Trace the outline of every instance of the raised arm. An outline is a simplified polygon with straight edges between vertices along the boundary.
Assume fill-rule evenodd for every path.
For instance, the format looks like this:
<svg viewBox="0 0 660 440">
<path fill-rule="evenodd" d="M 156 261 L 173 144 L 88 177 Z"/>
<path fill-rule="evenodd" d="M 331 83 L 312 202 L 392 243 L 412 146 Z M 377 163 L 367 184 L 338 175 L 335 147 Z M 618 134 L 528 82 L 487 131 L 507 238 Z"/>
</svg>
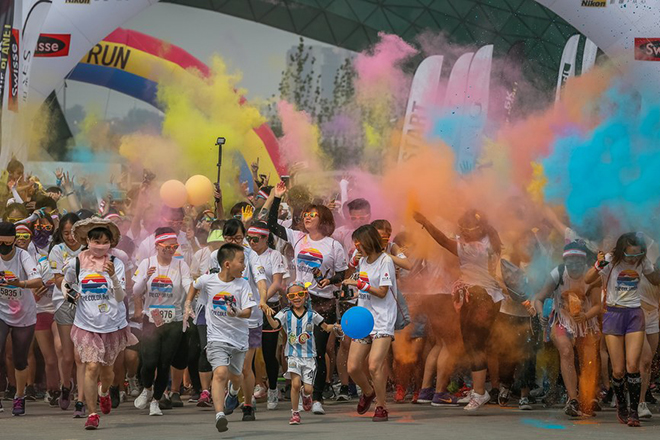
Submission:
<svg viewBox="0 0 660 440">
<path fill-rule="evenodd" d="M 456 240 L 451 239 L 438 229 L 425 217 L 421 214 L 416 211 L 413 215 L 414 220 L 418 222 L 431 236 L 435 241 L 450 252 L 457 256 L 458 256 L 458 249 Z"/>
<path fill-rule="evenodd" d="M 271 233 L 284 240 L 288 241 L 286 229 L 278 223 L 278 219 L 279 207 L 281 202 L 281 198 L 286 192 L 286 186 L 283 182 L 279 182 L 275 188 L 271 192 L 274 196 L 273 203 L 268 216 L 268 227 Z"/>
</svg>

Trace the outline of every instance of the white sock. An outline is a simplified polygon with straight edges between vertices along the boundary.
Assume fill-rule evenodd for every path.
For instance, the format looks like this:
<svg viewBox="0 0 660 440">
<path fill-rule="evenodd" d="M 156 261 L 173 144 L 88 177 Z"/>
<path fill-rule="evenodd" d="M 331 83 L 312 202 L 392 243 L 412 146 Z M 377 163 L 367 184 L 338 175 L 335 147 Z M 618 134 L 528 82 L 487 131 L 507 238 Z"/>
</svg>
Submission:
<svg viewBox="0 0 660 440">
<path fill-rule="evenodd" d="M 232 396 L 236 396 L 238 393 L 240 389 L 240 386 L 238 389 L 234 389 L 233 384 L 234 383 L 231 383 L 229 388 L 229 392 Z"/>
<path fill-rule="evenodd" d="M 100 388 L 99 391 L 99 395 L 100 397 L 104 397 L 108 396 L 109 392 L 109 388 L 105 393 L 103 393 Z"/>
<path fill-rule="evenodd" d="M 221 411 L 221 412 L 216 413 L 216 421 L 222 417 L 225 417 L 225 413 Z"/>
</svg>

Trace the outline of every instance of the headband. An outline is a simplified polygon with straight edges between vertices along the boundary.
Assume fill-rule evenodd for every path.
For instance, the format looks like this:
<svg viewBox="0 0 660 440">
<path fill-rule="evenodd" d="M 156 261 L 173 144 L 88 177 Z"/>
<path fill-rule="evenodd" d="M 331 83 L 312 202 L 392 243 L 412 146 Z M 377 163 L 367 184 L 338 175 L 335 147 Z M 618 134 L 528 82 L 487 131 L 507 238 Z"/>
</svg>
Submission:
<svg viewBox="0 0 660 440">
<path fill-rule="evenodd" d="M 265 229 L 252 226 L 248 230 L 248 234 L 252 233 L 253 234 L 265 236 L 269 236 L 270 232 L 268 229 Z"/>
<path fill-rule="evenodd" d="M 565 258 L 569 256 L 577 256 L 586 258 L 587 256 L 586 252 L 582 250 L 576 249 L 570 249 L 563 252 L 563 258 Z"/>
<path fill-rule="evenodd" d="M 28 233 L 31 235 L 32 235 L 32 231 L 26 225 L 20 224 L 18 225 L 16 225 L 16 233 Z"/>
<path fill-rule="evenodd" d="M 257 198 L 262 197 L 260 198 L 267 199 L 268 199 L 269 195 L 265 192 L 266 191 L 260 190 L 257 195 Z"/>
<path fill-rule="evenodd" d="M 155 243 L 156 244 L 158 244 L 171 239 L 177 240 L 177 236 L 173 233 L 164 233 L 156 236 Z"/>
<path fill-rule="evenodd" d="M 121 216 L 115 213 L 113 213 L 106 215 L 104 218 L 108 220 L 115 219 L 121 220 Z"/>
</svg>

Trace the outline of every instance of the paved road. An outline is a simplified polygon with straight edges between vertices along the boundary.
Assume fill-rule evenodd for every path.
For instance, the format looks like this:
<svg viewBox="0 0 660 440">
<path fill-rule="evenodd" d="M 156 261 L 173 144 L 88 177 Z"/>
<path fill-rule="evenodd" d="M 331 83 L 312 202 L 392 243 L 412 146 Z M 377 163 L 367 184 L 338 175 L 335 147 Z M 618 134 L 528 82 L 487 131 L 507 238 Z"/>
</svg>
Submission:
<svg viewBox="0 0 660 440">
<path fill-rule="evenodd" d="M 608 408 L 595 418 L 571 420 L 564 416 L 560 408 L 544 409 L 540 407 L 532 411 L 521 412 L 514 408 L 501 408 L 491 405 L 471 416 L 460 408 L 437 408 L 411 404 L 391 405 L 390 422 L 374 424 L 369 417 L 356 415 L 354 403 L 326 404 L 327 415 L 319 416 L 308 413 L 302 414 L 303 425 L 288 426 L 289 402 L 282 402 L 276 411 L 266 411 L 261 403 L 256 422 L 242 422 L 238 412 L 230 416 L 230 431 L 220 434 L 214 429 L 214 411 L 199 409 L 191 405 L 165 412 L 164 417 L 148 417 L 148 412 L 135 409 L 131 403 L 124 403 L 109 415 L 101 417 L 100 429 L 96 431 L 83 430 L 84 420 L 71 418 L 72 412 L 49 408 L 46 403 L 28 403 L 28 414 L 23 417 L 11 417 L 6 408 L 10 402 L 3 402 L 6 411 L 0 415 L 0 438 L 16 440 L 31 439 L 110 439 L 115 440 L 132 439 L 159 440 L 182 439 L 307 439 L 311 440 L 334 439 L 375 439 L 427 440 L 436 439 L 451 440 L 544 439 L 615 440 L 636 439 L 657 439 L 660 432 L 660 414 L 636 429 L 621 425 L 616 420 L 614 411 Z"/>
</svg>

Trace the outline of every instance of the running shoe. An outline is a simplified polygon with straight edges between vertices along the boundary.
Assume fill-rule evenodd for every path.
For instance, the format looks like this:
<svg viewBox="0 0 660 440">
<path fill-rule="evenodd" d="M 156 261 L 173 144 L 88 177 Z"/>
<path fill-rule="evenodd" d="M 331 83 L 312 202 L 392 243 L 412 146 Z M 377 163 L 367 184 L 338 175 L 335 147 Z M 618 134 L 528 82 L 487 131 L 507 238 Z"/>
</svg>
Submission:
<svg viewBox="0 0 660 440">
<path fill-rule="evenodd" d="M 163 416 L 162 409 L 161 411 L 160 405 L 160 401 L 158 401 L 154 399 L 150 403 L 150 409 L 149 416 Z"/>
<path fill-rule="evenodd" d="M 134 406 L 139 409 L 146 409 L 147 407 L 150 403 L 153 397 L 153 390 L 145 388 L 144 388 L 140 395 L 138 396 L 134 402 Z"/>
<path fill-rule="evenodd" d="M 459 390 L 455 395 L 458 399 L 458 403 L 461 404 L 465 405 L 469 403 L 472 397 L 472 389 L 468 387 L 465 386 L 460 389 Z"/>
<path fill-rule="evenodd" d="M 564 412 L 567 416 L 572 417 L 580 417 L 582 414 L 581 410 L 580 412 L 578 401 L 575 399 L 569 399 L 564 408 Z"/>
<path fill-rule="evenodd" d="M 71 389 L 63 386 L 61 388 L 61 394 L 59 400 L 59 405 L 62 410 L 67 410 L 70 405 L 71 401 Z"/>
<path fill-rule="evenodd" d="M 510 389 L 506 387 L 502 386 L 499 391 L 498 400 L 498 405 L 502 407 L 506 407 L 510 399 Z"/>
<path fill-rule="evenodd" d="M 117 386 L 110 386 L 109 389 L 109 393 L 111 400 L 113 410 L 114 409 L 118 407 L 120 403 L 119 387 Z"/>
<path fill-rule="evenodd" d="M 104 414 L 108 414 L 111 412 L 112 406 L 112 400 L 109 392 L 108 394 L 107 392 L 106 396 L 101 396 L 100 385 L 99 387 L 99 405 L 102 413 Z"/>
<path fill-rule="evenodd" d="M 16 387 L 11 385 L 7 385 L 7 388 L 4 395 L 4 400 L 7 401 L 13 401 L 14 398 L 16 393 Z"/>
<path fill-rule="evenodd" d="M 267 409 L 270 410 L 274 410 L 277 408 L 279 400 L 279 391 L 276 389 L 272 390 L 268 388 L 267 397 Z"/>
<path fill-rule="evenodd" d="M 180 396 L 180 393 L 172 393 L 170 397 L 170 399 L 172 403 L 172 407 L 182 407 L 185 405 L 184 404 Z"/>
<path fill-rule="evenodd" d="M 124 403 L 126 402 L 128 397 L 126 392 L 124 391 L 120 391 L 119 395 L 119 399 L 120 403 Z"/>
<path fill-rule="evenodd" d="M 423 388 L 420 390 L 417 402 L 422 404 L 431 403 L 433 399 L 435 392 L 434 388 L 428 387 L 430 388 Z"/>
<path fill-rule="evenodd" d="M 200 395 L 197 401 L 197 407 L 207 408 L 212 406 L 211 401 L 211 396 L 209 392 L 210 391 L 204 390 Z"/>
<path fill-rule="evenodd" d="M 226 415 L 228 415 L 232 414 L 234 410 L 238 407 L 239 403 L 238 395 L 232 395 L 231 392 L 228 392 L 225 398 L 224 407 L 224 411 Z"/>
<path fill-rule="evenodd" d="M 301 394 L 301 399 L 304 411 L 309 412 L 312 408 L 313 404 L 312 397 L 311 395 L 305 396 L 302 392 Z"/>
<path fill-rule="evenodd" d="M 159 402 L 160 409 L 163 410 L 171 410 L 173 407 L 173 403 L 166 391 L 161 398 Z"/>
<path fill-rule="evenodd" d="M 637 411 L 630 411 L 627 423 L 629 427 L 641 427 L 640 423 L 639 416 Z"/>
<path fill-rule="evenodd" d="M 137 377 L 128 377 L 128 394 L 132 397 L 138 397 L 140 394 L 140 388 L 139 383 Z"/>
<path fill-rule="evenodd" d="M 528 397 L 521 397 L 519 401 L 519 410 L 531 410 L 533 409 L 531 405 L 530 401 Z"/>
<path fill-rule="evenodd" d="M 372 403 L 375 398 L 375 391 L 373 391 L 371 395 L 367 396 L 363 393 L 360 398 L 359 402 L 357 406 L 357 410 L 358 414 L 362 415 L 369 411 L 370 408 Z"/>
<path fill-rule="evenodd" d="M 289 384 L 287 384 L 284 389 L 282 393 L 282 396 L 283 400 L 288 401 L 290 400 L 291 392 L 291 385 Z"/>
<path fill-rule="evenodd" d="M 420 395 L 420 390 L 418 389 L 413 392 L 413 395 L 411 401 L 412 404 L 416 404 L 418 403 L 419 393 Z"/>
<path fill-rule="evenodd" d="M 99 415 L 95 414 L 90 414 L 88 417 L 84 427 L 85 430 L 94 430 L 98 428 L 100 419 Z"/>
<path fill-rule="evenodd" d="M 26 399 L 25 397 L 20 398 L 16 396 L 13 400 L 13 404 L 12 415 L 15 416 L 21 416 L 25 415 Z"/>
<path fill-rule="evenodd" d="M 61 394 L 60 390 L 49 391 L 49 397 L 48 402 L 50 407 L 58 407 L 59 405 L 59 399 L 61 395 Z"/>
<path fill-rule="evenodd" d="M 4 409 L 2 405 L 2 399 L 0 399 L 0 413 L 4 412 Z"/>
<path fill-rule="evenodd" d="M 603 404 L 610 404 L 612 400 L 613 396 L 613 390 L 614 389 L 610 388 L 601 392 L 601 400 Z"/>
<path fill-rule="evenodd" d="M 645 402 L 647 402 L 649 404 L 657 404 L 658 402 L 658 400 L 654 397 L 653 393 L 649 387 L 645 395 Z"/>
<path fill-rule="evenodd" d="M 447 392 L 438 392 L 440 393 L 435 393 L 432 400 L 431 405 L 435 407 L 455 407 L 459 406 L 457 398 L 453 395 Z"/>
<path fill-rule="evenodd" d="M 384 408 L 381 406 L 377 406 L 375 410 L 374 416 L 372 417 L 372 421 L 377 422 L 381 422 L 388 421 L 388 411 Z"/>
<path fill-rule="evenodd" d="M 617 405 L 617 418 L 621 424 L 627 424 L 628 422 L 629 413 L 628 410 L 627 405 L 620 405 L 622 406 Z"/>
<path fill-rule="evenodd" d="M 289 421 L 289 425 L 297 425 L 301 424 L 301 417 L 299 412 L 297 411 L 292 411 L 291 417 Z"/>
<path fill-rule="evenodd" d="M 267 396 L 267 392 L 268 388 L 260 384 L 259 384 L 255 386 L 254 391 L 254 396 L 256 400 L 261 399 Z"/>
<path fill-rule="evenodd" d="M 85 417 L 86 409 L 84 403 L 79 401 L 75 401 L 74 407 L 73 418 L 83 418 Z"/>
<path fill-rule="evenodd" d="M 33 385 L 30 385 L 26 386 L 24 399 L 28 401 L 36 401 L 37 399 L 35 387 Z"/>
<path fill-rule="evenodd" d="M 497 405 L 499 400 L 499 388 L 492 388 L 489 394 L 491 397 L 489 401 L 486 403 L 490 404 Z"/>
<path fill-rule="evenodd" d="M 405 388 L 401 385 L 397 384 L 394 398 L 394 402 L 397 403 L 404 403 L 405 401 L 406 392 Z"/>
<path fill-rule="evenodd" d="M 357 387 L 355 383 L 349 381 L 348 388 L 349 393 L 348 394 L 350 399 L 358 398 L 358 394 Z"/>
<path fill-rule="evenodd" d="M 598 412 L 602 411 L 602 408 L 598 400 L 599 399 L 593 399 L 591 403 L 591 412 Z"/>
<path fill-rule="evenodd" d="M 335 393 L 333 388 L 331 384 L 330 383 L 326 383 L 323 390 L 322 395 L 323 399 L 326 400 L 335 399 Z"/>
<path fill-rule="evenodd" d="M 193 390 L 192 394 L 188 401 L 188 403 L 198 403 L 199 399 L 201 395 L 201 392 L 197 390 Z"/>
<path fill-rule="evenodd" d="M 640 402 L 638 406 L 638 414 L 639 418 L 651 418 L 652 414 L 648 407 L 648 406 L 647 402 Z"/>
<path fill-rule="evenodd" d="M 244 405 L 242 409 L 243 414 L 242 419 L 242 421 L 255 421 L 256 419 L 253 407 L 250 405 Z"/>
<path fill-rule="evenodd" d="M 216 429 L 220 432 L 224 432 L 228 430 L 228 421 L 225 415 L 216 415 Z"/>
<path fill-rule="evenodd" d="M 313 414 L 320 415 L 324 415 L 325 413 L 325 411 L 321 402 L 317 401 L 315 402 L 314 402 L 312 406 L 312 410 Z"/>
<path fill-rule="evenodd" d="M 485 390 L 485 394 L 481 395 L 473 391 L 471 398 L 469 402 L 463 410 L 470 411 L 475 411 L 477 410 L 486 404 L 491 400 L 491 396 L 487 390 Z"/>
<path fill-rule="evenodd" d="M 337 393 L 336 401 L 341 402 L 350 401 L 349 389 L 349 385 L 341 385 L 339 391 L 338 395 Z"/>
</svg>

